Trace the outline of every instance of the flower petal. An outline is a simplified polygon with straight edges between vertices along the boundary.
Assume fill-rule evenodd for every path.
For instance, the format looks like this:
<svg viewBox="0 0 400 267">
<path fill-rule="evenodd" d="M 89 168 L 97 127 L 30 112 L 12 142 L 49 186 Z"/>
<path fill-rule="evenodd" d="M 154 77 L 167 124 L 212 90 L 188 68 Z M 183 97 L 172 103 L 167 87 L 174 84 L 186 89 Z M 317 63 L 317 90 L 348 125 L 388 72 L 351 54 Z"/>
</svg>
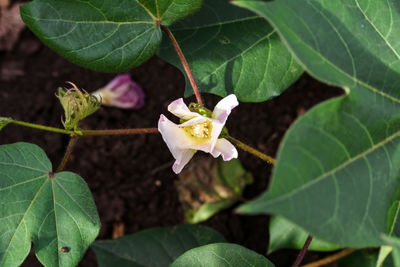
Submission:
<svg viewBox="0 0 400 267">
<path fill-rule="evenodd" d="M 168 110 L 176 116 L 183 119 L 188 120 L 199 115 L 198 113 L 192 112 L 188 109 L 187 105 L 184 103 L 182 98 L 180 98 L 170 103 L 169 107 L 168 105 Z"/>
<path fill-rule="evenodd" d="M 213 118 L 217 120 L 224 125 L 226 121 L 227 118 L 231 112 L 231 110 L 239 104 L 235 95 L 234 94 L 230 94 L 218 102 L 213 111 Z"/>
<path fill-rule="evenodd" d="M 116 76 L 113 80 L 104 87 L 91 94 L 101 99 L 103 105 L 112 106 L 127 109 L 138 109 L 144 106 L 145 95 L 142 88 L 137 83 L 133 82 L 128 74 Z"/>
<path fill-rule="evenodd" d="M 158 129 L 161 134 L 163 139 L 167 145 L 174 157 L 174 159 L 178 157 L 176 153 L 182 153 L 180 152 L 175 152 L 175 150 L 179 150 L 186 149 L 192 144 L 192 141 L 186 133 L 177 125 L 171 121 L 162 114 L 161 113 L 158 125 Z"/>
<path fill-rule="evenodd" d="M 238 153 L 234 145 L 231 144 L 228 140 L 224 138 L 219 138 L 221 139 L 218 139 L 214 148 L 213 151 L 211 151 L 212 156 L 216 158 L 221 154 L 224 161 L 228 161 L 232 159 L 232 158 L 236 158 L 238 157 Z"/>
<path fill-rule="evenodd" d="M 189 148 L 191 141 L 180 127 L 169 120 L 165 116 L 161 114 L 158 124 L 158 128 L 162 136 L 162 137 L 176 161 L 175 162 L 172 168 L 175 173 L 179 173 L 183 168 L 187 164 L 194 154 L 195 150 Z"/>
<path fill-rule="evenodd" d="M 118 75 L 105 86 L 104 89 L 112 91 L 117 91 L 117 92 L 122 90 L 123 91 L 122 89 L 126 89 L 124 87 L 131 82 L 132 82 L 131 78 L 129 74 L 121 74 L 123 75 Z"/>
<path fill-rule="evenodd" d="M 138 109 L 144 106 L 145 100 L 144 102 L 145 97 L 144 93 L 141 87 L 137 84 L 132 81 L 133 82 L 129 83 L 128 87 L 125 92 L 121 94 L 116 98 L 115 98 L 110 101 L 110 105 L 122 108 L 127 108 Z"/>
<path fill-rule="evenodd" d="M 172 167 L 173 171 L 177 174 L 181 172 L 184 167 L 190 160 L 192 158 L 196 151 L 195 150 L 187 149 L 185 150 L 181 150 L 181 153 L 180 151 L 179 156 L 174 163 Z"/>
</svg>

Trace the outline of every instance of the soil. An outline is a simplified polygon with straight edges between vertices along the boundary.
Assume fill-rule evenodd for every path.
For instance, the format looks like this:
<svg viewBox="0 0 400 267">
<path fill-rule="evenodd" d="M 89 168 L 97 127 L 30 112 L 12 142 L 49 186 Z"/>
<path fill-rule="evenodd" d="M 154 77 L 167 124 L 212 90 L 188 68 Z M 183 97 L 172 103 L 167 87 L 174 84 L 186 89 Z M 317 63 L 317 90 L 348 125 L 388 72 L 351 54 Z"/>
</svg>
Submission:
<svg viewBox="0 0 400 267">
<path fill-rule="evenodd" d="M 76 172 L 82 176 L 88 184 L 92 192 L 102 224 L 98 239 L 109 239 L 118 232 L 128 234 L 152 227 L 174 225 L 184 223 L 183 212 L 174 185 L 177 177 L 172 171 L 173 158 L 159 134 L 131 136 L 83 137 L 78 140 L 65 170 Z M 65 81 L 71 81 L 90 92 L 103 86 L 113 78 L 116 74 L 106 74 L 88 70 L 72 64 L 42 44 L 35 36 L 25 29 L 11 51 L 0 51 L 0 114 L 5 117 L 62 128 L 61 118 L 64 113 L 55 96 L 58 87 L 67 86 Z M 300 79 L 281 95 L 265 103 L 241 103 L 232 113 L 227 124 L 231 135 L 271 156 L 275 156 L 280 142 L 293 121 L 313 106 L 329 98 L 342 94 L 342 90 L 322 84 L 305 73 Z M 80 128 L 88 129 L 103 129 L 156 127 L 160 113 L 168 114 L 166 107 L 173 100 L 181 97 L 184 91 L 185 80 L 180 71 L 156 57 L 129 72 L 134 80 L 142 86 L 146 94 L 146 105 L 141 109 L 135 111 L 104 107 L 83 121 Z M 218 230 L 230 242 L 237 243 L 265 255 L 268 242 L 268 216 L 246 216 L 235 214 L 234 207 L 222 212 L 203 223 Z M 0 132 L 0 145 L 22 141 L 34 143 L 44 149 L 55 167 L 59 164 L 69 140 L 68 136 L 13 125 L 9 125 Z M 244 190 L 244 199 L 251 199 L 267 189 L 272 167 L 261 160 L 240 150 L 239 157 L 245 168 L 253 174 L 255 182 Z M 291 250 L 271 254 L 270 259 L 279 266 L 291 266 L 298 252 Z M 89 249 L 78 266 L 97 266 L 94 254 Z M 205 106 L 213 107 L 220 97 L 204 94 Z M 31 253 L 23 266 L 41 266 Z M 306 262 L 318 257 L 309 252 Z M 195 100 L 189 97 L 185 103 Z"/>
</svg>

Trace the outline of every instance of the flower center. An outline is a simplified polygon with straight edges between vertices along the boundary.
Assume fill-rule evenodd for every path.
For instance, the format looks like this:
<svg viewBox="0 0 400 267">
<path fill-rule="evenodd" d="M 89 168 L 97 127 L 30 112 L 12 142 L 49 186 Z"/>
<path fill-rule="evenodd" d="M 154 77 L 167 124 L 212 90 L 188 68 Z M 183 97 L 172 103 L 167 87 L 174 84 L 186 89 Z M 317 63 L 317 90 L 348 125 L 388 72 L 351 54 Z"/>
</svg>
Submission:
<svg viewBox="0 0 400 267">
<path fill-rule="evenodd" d="M 201 123 L 198 123 L 187 126 L 181 126 L 182 129 L 193 138 L 203 139 L 207 139 L 211 138 L 212 126 L 212 125 L 211 121 L 207 120 Z"/>
</svg>

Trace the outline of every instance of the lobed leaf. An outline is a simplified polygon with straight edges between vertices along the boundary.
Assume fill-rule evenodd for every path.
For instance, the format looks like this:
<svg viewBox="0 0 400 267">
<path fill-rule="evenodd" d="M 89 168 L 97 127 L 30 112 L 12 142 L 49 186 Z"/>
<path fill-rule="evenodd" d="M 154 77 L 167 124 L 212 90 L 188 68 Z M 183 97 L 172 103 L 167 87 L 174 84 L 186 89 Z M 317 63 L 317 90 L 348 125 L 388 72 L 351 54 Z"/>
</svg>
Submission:
<svg viewBox="0 0 400 267">
<path fill-rule="evenodd" d="M 240 211 L 246 213 L 273 213 L 282 215 L 316 236 L 330 242 L 343 246 L 362 247 L 383 245 L 380 234 L 390 232 L 393 218 L 390 211 L 393 204 L 399 200 L 398 189 L 400 185 L 400 132 L 398 126 L 400 122 L 400 38 L 400 6 L 397 1 L 345 0 L 336 1 L 322 0 L 297 1 L 281 0 L 272 2 L 250 1 L 234 1 L 238 5 L 249 8 L 267 18 L 277 29 L 284 41 L 306 70 L 322 81 L 346 88 L 346 95 L 318 105 L 299 119 L 287 133 L 280 148 L 269 191 L 255 200 L 240 207 Z"/>
<path fill-rule="evenodd" d="M 185 253 L 173 262 L 170 266 L 173 267 L 196 266 L 218 267 L 231 266 L 238 266 L 243 267 L 247 266 L 256 267 L 262 267 L 260 266 L 270 267 L 274 266 L 267 258 L 253 251 L 239 245 L 228 243 L 216 243 L 192 249 Z"/>
<path fill-rule="evenodd" d="M 0 266 L 19 266 L 27 256 L 33 243 L 36 255 L 41 263 L 45 266 L 76 266 L 90 244 L 97 236 L 100 228 L 100 224 L 95 205 L 88 187 L 80 176 L 69 172 L 51 173 L 52 166 L 46 155 L 38 146 L 27 143 L 16 143 L 14 144 L 0 146 Z"/>
<path fill-rule="evenodd" d="M 112 267 L 116 266 L 120 267 L 131 266 L 167 266 L 171 263 L 178 257 L 186 251 L 196 247 L 216 242 L 225 242 L 225 239 L 219 233 L 212 229 L 201 225 L 180 225 L 173 227 L 164 227 L 148 229 L 134 234 L 125 236 L 114 240 L 96 241 L 91 246 L 95 252 L 100 267 Z"/>
<path fill-rule="evenodd" d="M 242 101 L 261 102 L 278 95 L 293 83 L 302 73 L 302 69 L 296 62 L 288 51 L 276 32 L 263 18 L 245 10 L 231 5 L 228 0 L 220 1 L 206 0 L 199 12 L 188 18 L 173 25 L 171 29 L 181 47 L 188 62 L 201 92 L 212 93 L 223 97 L 233 93 Z M 160 52 L 160 57 L 181 69 L 185 73 L 173 47 L 168 39 L 164 39 Z M 193 94 L 190 83 L 186 82 L 185 96 Z"/>
<path fill-rule="evenodd" d="M 112 0 L 87 0 L 83 1 L 75 0 L 66 1 L 54 0 L 35 0 L 20 7 L 22 18 L 29 28 L 47 45 L 61 55 L 73 62 L 82 66 L 99 71 L 114 72 L 124 71 L 139 65 L 147 60 L 156 52 L 162 37 L 160 25 L 168 26 L 172 23 L 196 11 L 201 6 L 201 0 L 138 0 L 134 1 Z"/>
</svg>

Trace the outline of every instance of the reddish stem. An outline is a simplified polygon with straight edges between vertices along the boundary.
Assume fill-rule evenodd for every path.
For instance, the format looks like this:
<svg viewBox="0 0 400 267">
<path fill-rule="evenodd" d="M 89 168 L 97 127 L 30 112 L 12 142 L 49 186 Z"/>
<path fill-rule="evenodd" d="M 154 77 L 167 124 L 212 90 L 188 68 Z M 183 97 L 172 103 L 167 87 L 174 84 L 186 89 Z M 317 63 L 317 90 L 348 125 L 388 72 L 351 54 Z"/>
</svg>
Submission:
<svg viewBox="0 0 400 267">
<path fill-rule="evenodd" d="M 347 248 L 349 249 L 345 249 L 339 252 L 322 259 L 308 264 L 301 266 L 304 267 L 317 267 L 326 265 L 346 256 L 357 250 L 353 248 Z"/>
<path fill-rule="evenodd" d="M 171 41 L 181 61 L 186 73 L 188 77 L 196 97 L 198 104 L 203 105 L 203 103 L 200 95 L 199 90 L 192 74 L 188 64 L 180 47 L 171 31 L 170 31 L 168 27 L 164 26 L 160 26 L 167 35 Z"/>
<path fill-rule="evenodd" d="M 293 263 L 293 267 L 298 267 L 302 261 L 312 240 L 312 236 L 310 235 L 309 235 L 306 240 L 301 251 L 300 252 L 294 264 Z"/>
<path fill-rule="evenodd" d="M 158 133 L 158 129 L 156 128 L 138 128 L 134 129 L 120 129 L 100 130 L 81 130 L 83 136 L 92 136 L 111 135 L 124 135 L 139 134 Z"/>
<path fill-rule="evenodd" d="M 59 166 L 56 171 L 57 173 L 62 171 L 64 168 L 68 160 L 70 155 L 72 152 L 73 147 L 75 143 L 76 142 L 78 137 L 74 135 L 71 135 L 71 137 L 65 153 L 63 158 Z"/>
</svg>

